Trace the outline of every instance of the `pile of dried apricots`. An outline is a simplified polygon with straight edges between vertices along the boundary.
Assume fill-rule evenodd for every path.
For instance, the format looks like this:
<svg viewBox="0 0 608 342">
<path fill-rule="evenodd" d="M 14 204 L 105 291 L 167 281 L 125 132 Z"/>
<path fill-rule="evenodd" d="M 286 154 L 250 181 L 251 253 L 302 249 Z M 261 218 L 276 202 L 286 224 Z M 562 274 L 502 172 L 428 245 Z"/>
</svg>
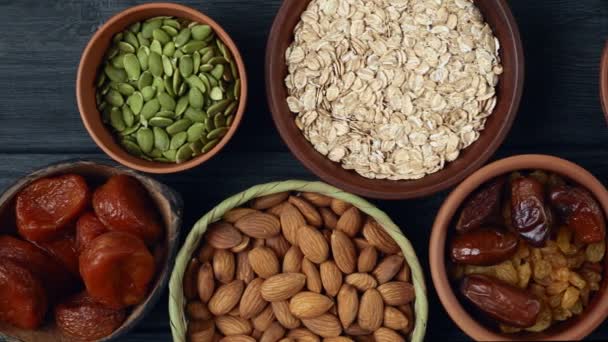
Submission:
<svg viewBox="0 0 608 342">
<path fill-rule="evenodd" d="M 160 222 L 159 215 L 144 187 L 134 178 L 124 175 L 113 176 L 94 190 L 81 175 L 67 174 L 56 177 L 40 179 L 30 184 L 17 195 L 14 213 L 14 229 L 9 228 L 13 222 L 2 222 L 4 228 L 0 237 L 0 320 L 20 328 L 33 330 L 42 326 L 47 316 L 52 316 L 62 333 L 76 339 L 93 340 L 109 335 L 126 320 L 128 308 L 144 301 L 156 272 L 156 262 L 152 251 L 161 241 L 164 229 Z"/>
</svg>

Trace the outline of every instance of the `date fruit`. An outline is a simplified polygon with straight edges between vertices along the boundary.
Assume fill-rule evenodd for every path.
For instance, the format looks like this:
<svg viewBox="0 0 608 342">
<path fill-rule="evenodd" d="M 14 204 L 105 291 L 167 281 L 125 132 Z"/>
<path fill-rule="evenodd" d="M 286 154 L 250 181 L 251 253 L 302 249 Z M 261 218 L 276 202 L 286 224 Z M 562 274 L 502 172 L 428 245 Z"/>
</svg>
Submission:
<svg viewBox="0 0 608 342">
<path fill-rule="evenodd" d="M 75 235 L 67 234 L 63 236 L 50 241 L 37 243 L 38 246 L 52 256 L 71 272 L 75 277 L 79 277 L 78 253 L 76 247 Z"/>
<path fill-rule="evenodd" d="M 89 244 L 79 257 L 80 272 L 88 292 L 95 300 L 111 308 L 120 309 L 142 302 L 146 297 L 148 286 L 154 275 L 155 269 L 155 262 L 153 257 L 142 240 L 134 235 L 122 232 L 109 232 L 98 237 Z"/>
<path fill-rule="evenodd" d="M 2 260 L 0 263 L 0 320 L 11 324 L 17 327 L 25 329 L 37 329 L 42 323 L 47 310 L 47 295 L 39 279 L 28 269 L 18 264 L 8 260 Z"/>
<path fill-rule="evenodd" d="M 605 220 L 603 212 L 599 204 L 590 192 L 578 186 L 557 185 L 551 188 L 549 197 L 552 204 L 563 218 L 565 222 L 574 232 L 579 241 L 589 244 L 599 242 L 605 240 L 606 234 Z"/>
<path fill-rule="evenodd" d="M 535 324 L 541 309 L 541 303 L 536 297 L 527 291 L 484 275 L 469 275 L 463 279 L 460 289 L 462 294 L 484 313 L 493 318 L 501 322 L 515 327 L 524 328 L 530 327 Z"/>
<path fill-rule="evenodd" d="M 511 187 L 511 216 L 513 228 L 527 241 L 534 246 L 543 246 L 550 234 L 551 221 L 550 212 L 545 205 L 545 194 L 543 186 L 537 179 L 530 177 L 521 177 L 512 180 Z"/>
<path fill-rule="evenodd" d="M 93 196 L 93 207 L 98 218 L 110 231 L 120 231 L 130 233 L 139 237 L 149 244 L 156 242 L 161 237 L 162 231 L 158 218 L 148 194 L 141 184 L 135 178 L 124 175 L 118 175 L 112 177 L 103 185 L 96 190 Z"/>
<path fill-rule="evenodd" d="M 99 236 L 109 231 L 104 224 L 91 212 L 87 212 L 81 216 L 77 222 L 76 227 L 76 247 L 78 252 L 81 253 L 89 243 Z"/>
<path fill-rule="evenodd" d="M 474 231 L 457 236 L 452 240 L 451 253 L 452 260 L 457 263 L 482 266 L 487 266 L 497 264 L 512 257 L 517 250 L 519 240 L 514 234 L 508 233 L 503 233 L 493 228 L 482 228 L 484 229 Z"/>
<path fill-rule="evenodd" d="M 500 217 L 501 200 L 506 179 L 505 177 L 499 177 L 489 182 L 474 193 L 466 200 L 460 216 L 456 226 L 457 231 L 463 233 L 471 231 L 489 223 L 496 223 Z"/>
<path fill-rule="evenodd" d="M 56 306 L 54 314 L 56 323 L 63 334 L 78 340 L 91 341 L 100 339 L 111 334 L 122 325 L 126 317 L 126 310 L 117 310 L 106 307 L 96 302 L 85 292 L 83 292 L 71 297 L 64 302 Z"/>
<path fill-rule="evenodd" d="M 48 241 L 62 234 L 67 225 L 76 219 L 87 205 L 89 197 L 89 190 L 85 179 L 78 175 L 66 175 L 53 178 L 44 178 L 36 181 L 21 191 L 17 197 L 16 206 L 16 217 L 19 234 L 29 241 Z"/>
</svg>

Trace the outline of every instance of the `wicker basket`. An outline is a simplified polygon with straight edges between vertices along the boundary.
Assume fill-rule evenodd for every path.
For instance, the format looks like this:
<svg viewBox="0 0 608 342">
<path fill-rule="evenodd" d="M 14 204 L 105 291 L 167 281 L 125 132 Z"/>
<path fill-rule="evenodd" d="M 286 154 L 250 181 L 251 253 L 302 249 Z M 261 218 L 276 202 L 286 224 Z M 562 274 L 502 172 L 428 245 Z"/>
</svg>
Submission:
<svg viewBox="0 0 608 342">
<path fill-rule="evenodd" d="M 352 204 L 368 215 L 374 218 L 390 235 L 400 246 L 412 272 L 412 279 L 416 294 L 416 298 L 414 306 L 415 314 L 415 326 L 411 336 L 412 341 L 423 341 L 425 333 L 428 315 L 428 305 L 423 273 L 419 261 L 411 244 L 389 217 L 370 203 L 357 196 L 345 192 L 321 182 L 311 182 L 292 180 L 288 181 L 271 183 L 255 186 L 245 191 L 235 195 L 223 201 L 204 216 L 194 225 L 177 257 L 175 266 L 169 284 L 169 310 L 172 333 L 174 341 L 186 342 L 187 320 L 185 314 L 185 308 L 186 302 L 184 297 L 182 284 L 185 271 L 188 262 L 199 246 L 201 239 L 209 224 L 219 220 L 223 217 L 224 213 L 236 207 L 242 206 L 252 199 L 263 196 L 286 191 L 315 192 L 339 199 Z"/>
</svg>

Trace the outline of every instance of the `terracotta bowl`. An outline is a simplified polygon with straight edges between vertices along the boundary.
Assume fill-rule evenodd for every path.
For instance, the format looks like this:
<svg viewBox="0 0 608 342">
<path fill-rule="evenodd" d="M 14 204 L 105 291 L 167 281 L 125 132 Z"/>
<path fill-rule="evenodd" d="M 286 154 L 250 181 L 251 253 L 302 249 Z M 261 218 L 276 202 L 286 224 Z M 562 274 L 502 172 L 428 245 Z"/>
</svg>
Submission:
<svg viewBox="0 0 608 342">
<path fill-rule="evenodd" d="M 188 7 L 171 3 L 150 3 L 129 8 L 109 19 L 93 36 L 83 52 L 77 74 L 76 93 L 78 105 L 82 120 L 91 137 L 102 150 L 119 163 L 134 169 L 145 172 L 161 174 L 180 172 L 197 166 L 207 161 L 220 152 L 236 132 L 244 113 L 247 100 L 247 77 L 244 62 L 238 49 L 230 37 L 218 23 L 200 12 Z M 206 24 L 212 27 L 216 34 L 229 49 L 237 65 L 241 81 L 241 95 L 235 117 L 232 125 L 227 133 L 215 147 L 207 153 L 198 156 L 185 163 L 176 164 L 153 162 L 138 158 L 127 153 L 114 139 L 111 132 L 102 122 L 101 115 L 96 106 L 95 91 L 95 83 L 105 53 L 109 46 L 114 35 L 124 30 L 132 24 L 156 16 L 171 16 L 184 18 Z"/>
<path fill-rule="evenodd" d="M 481 166 L 490 158 L 505 138 L 517 113 L 523 88 L 524 74 L 524 63 L 523 50 L 517 25 L 505 0 L 476 0 L 475 2 L 501 43 L 500 54 L 505 72 L 501 77 L 497 88 L 498 100 L 497 105 L 478 141 L 462 152 L 461 156 L 455 161 L 446 165 L 443 170 L 418 180 L 408 181 L 371 180 L 343 168 L 317 152 L 305 138 L 294 122 L 295 116 L 289 109 L 286 102 L 287 92 L 284 82 L 287 72 L 285 60 L 285 51 L 293 41 L 293 30 L 310 0 L 285 0 L 276 17 L 268 40 L 266 60 L 266 83 L 268 99 L 273 118 L 281 136 L 293 154 L 310 170 L 325 181 L 350 192 L 369 197 L 384 199 L 404 199 L 422 197 L 435 193 L 455 185 Z"/>
<path fill-rule="evenodd" d="M 604 48 L 601 59 L 600 70 L 600 96 L 602 107 L 607 121 L 608 123 L 608 41 Z"/>
<path fill-rule="evenodd" d="M 122 326 L 111 335 L 98 341 L 115 341 L 132 329 L 154 308 L 165 288 L 173 267 L 176 253 L 179 242 L 179 235 L 182 219 L 182 201 L 180 195 L 168 187 L 152 179 L 121 167 L 116 167 L 102 162 L 88 161 L 66 161 L 43 168 L 19 180 L 5 191 L 0 197 L 0 226 L 10 227 L 10 221 L 14 227 L 14 200 L 21 189 L 38 179 L 68 173 L 75 173 L 85 177 L 90 186 L 101 184 L 110 177 L 117 174 L 127 174 L 138 179 L 150 195 L 162 217 L 165 229 L 165 235 L 164 239 L 153 252 L 157 262 L 157 270 L 156 277 L 150 288 L 148 296 L 144 302 L 130 309 L 130 312 Z M 4 323 L 0 323 L 0 340 L 35 342 L 58 341 L 69 342 L 73 340 L 61 334 L 53 322 L 51 313 L 47 318 L 47 324 L 38 330 L 34 331 L 19 329 Z"/>
<path fill-rule="evenodd" d="M 448 233 L 453 227 L 454 217 L 459 210 L 464 200 L 481 185 L 494 177 L 519 170 L 534 169 L 546 170 L 566 177 L 591 191 L 603 208 L 608 218 L 608 190 L 589 172 L 577 165 L 565 160 L 550 156 L 542 155 L 521 155 L 498 161 L 487 166 L 474 173 L 463 182 L 450 194 L 439 211 L 434 224 L 431 236 L 429 251 L 432 279 L 442 304 L 455 323 L 467 334 L 474 339 L 479 340 L 578 340 L 584 338 L 603 322 L 608 315 L 608 268 L 606 263 L 600 290 L 594 294 L 590 303 L 583 314 L 550 328 L 546 331 L 541 333 L 513 334 L 502 334 L 488 328 L 477 321 L 463 306 L 457 297 L 449 280 L 446 265 L 446 246 Z"/>
</svg>

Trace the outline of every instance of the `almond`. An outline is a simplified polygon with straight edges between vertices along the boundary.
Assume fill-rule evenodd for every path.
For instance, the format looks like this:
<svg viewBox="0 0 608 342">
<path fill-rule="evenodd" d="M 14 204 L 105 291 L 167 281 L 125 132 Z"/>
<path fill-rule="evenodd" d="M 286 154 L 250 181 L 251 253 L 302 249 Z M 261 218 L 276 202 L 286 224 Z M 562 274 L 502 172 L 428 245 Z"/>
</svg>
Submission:
<svg viewBox="0 0 608 342">
<path fill-rule="evenodd" d="M 197 342 L 212 342 L 215 334 L 215 325 L 214 321 L 208 320 L 206 321 L 190 321 L 188 327 L 188 341 Z"/>
<path fill-rule="evenodd" d="M 305 328 L 296 328 L 298 329 L 293 329 L 288 333 L 288 337 L 298 342 L 320 342 L 320 338 L 312 332 L 309 330 Z"/>
<path fill-rule="evenodd" d="M 236 266 L 234 254 L 229 251 L 219 249 L 221 250 L 216 250 L 213 259 L 213 271 L 217 280 L 224 284 L 233 281 L 234 277 Z"/>
<path fill-rule="evenodd" d="M 378 256 L 377 250 L 371 245 L 364 248 L 360 253 L 358 259 L 358 264 L 357 268 L 359 272 L 363 273 L 367 273 L 372 271 L 376 265 Z"/>
<path fill-rule="evenodd" d="M 197 284 L 197 279 L 198 271 L 200 266 L 200 262 L 195 258 L 192 258 L 189 263 L 184 274 L 183 285 L 184 296 L 189 300 L 194 299 L 198 297 Z"/>
<path fill-rule="evenodd" d="M 255 329 L 254 330 L 251 335 L 251 337 L 252 337 L 257 341 L 262 336 L 263 332 L 259 330 Z"/>
<path fill-rule="evenodd" d="M 336 230 L 342 231 L 350 237 L 355 237 L 361 229 L 363 223 L 363 219 L 361 213 L 359 209 L 353 206 L 352 206 L 342 214 L 337 222 L 336 226 Z"/>
<path fill-rule="evenodd" d="M 235 208 L 230 210 L 224 214 L 223 219 L 225 221 L 233 224 L 243 217 L 249 214 L 257 212 L 256 210 L 249 208 Z"/>
<path fill-rule="evenodd" d="M 245 319 L 250 319 L 261 313 L 268 303 L 264 300 L 261 294 L 261 286 L 265 279 L 257 278 L 248 284 L 244 291 L 240 302 L 239 313 L 240 316 Z"/>
<path fill-rule="evenodd" d="M 400 248 L 390 235 L 373 219 L 368 219 L 363 228 L 363 235 L 371 245 L 375 246 L 379 250 L 385 253 L 390 254 L 398 254 L 401 250 Z"/>
<path fill-rule="evenodd" d="M 338 217 L 334 212 L 327 208 L 319 208 L 319 212 L 322 218 L 324 227 L 333 230 L 336 228 Z"/>
<path fill-rule="evenodd" d="M 215 318 L 216 327 L 226 336 L 235 335 L 247 335 L 251 334 L 252 330 L 252 326 L 248 320 L 240 317 L 236 317 L 224 315 Z"/>
<path fill-rule="evenodd" d="M 306 276 L 306 285 L 309 291 L 315 292 L 320 294 L 322 290 L 322 283 L 319 271 L 316 265 L 308 259 L 304 257 L 302 261 L 302 271 Z"/>
<path fill-rule="evenodd" d="M 405 342 L 405 339 L 398 334 L 398 333 L 391 329 L 385 327 L 381 327 L 383 328 L 380 328 L 374 332 L 374 338 L 376 342 Z"/>
<path fill-rule="evenodd" d="M 233 226 L 229 223 L 224 221 L 220 221 L 210 225 L 205 235 L 207 243 L 213 247 L 219 249 L 229 249 L 234 247 L 241 243 L 242 239 L 242 234 Z"/>
<path fill-rule="evenodd" d="M 269 278 L 262 285 L 261 291 L 264 299 L 270 302 L 287 300 L 299 292 L 304 286 L 306 282 L 306 275 L 299 273 L 282 273 Z"/>
<path fill-rule="evenodd" d="M 343 279 L 343 275 L 340 270 L 337 266 L 335 262 L 330 260 L 325 262 L 320 265 L 320 275 L 323 286 L 327 294 L 331 296 L 331 297 L 335 297 L 339 291 L 342 285 Z"/>
<path fill-rule="evenodd" d="M 204 244 L 199 250 L 197 253 L 197 257 L 200 263 L 202 263 L 207 262 L 212 260 L 214 253 L 215 255 L 215 250 L 212 246 L 208 244 Z"/>
<path fill-rule="evenodd" d="M 283 260 L 283 264 L 282 271 L 289 273 L 297 273 L 301 271 L 302 262 L 303 258 L 303 254 L 297 246 L 292 246 L 287 252 Z"/>
<path fill-rule="evenodd" d="M 215 290 L 215 284 L 214 273 L 211 264 L 207 262 L 200 266 L 198 273 L 197 282 L 198 296 L 202 302 L 207 303 L 213 294 Z"/>
<path fill-rule="evenodd" d="M 411 271 L 408 263 L 404 260 L 402 268 L 395 278 L 395 280 L 405 282 L 410 282 L 411 280 Z"/>
<path fill-rule="evenodd" d="M 329 252 L 329 246 L 323 234 L 316 229 L 310 226 L 303 226 L 298 229 L 297 236 L 298 245 L 305 256 L 311 261 L 318 264 L 322 263 L 328 258 Z"/>
<path fill-rule="evenodd" d="M 285 329 L 277 322 L 273 322 L 263 333 L 259 341 L 262 342 L 275 342 L 281 339 L 285 334 Z"/>
<path fill-rule="evenodd" d="M 344 214 L 352 205 L 351 204 L 338 199 L 333 198 L 331 203 L 330 206 L 332 210 L 336 215 L 340 216 Z"/>
<path fill-rule="evenodd" d="M 374 289 L 368 289 L 361 297 L 358 315 L 358 323 L 361 328 L 370 331 L 374 331 L 381 327 L 382 325 L 384 314 L 384 302 L 378 290 Z"/>
<path fill-rule="evenodd" d="M 408 329 L 410 323 L 408 319 L 405 314 L 396 308 L 387 306 L 384 312 L 384 326 L 391 329 L 396 330 Z"/>
<path fill-rule="evenodd" d="M 316 227 L 320 227 L 323 223 L 320 215 L 316 208 L 307 201 L 299 197 L 290 196 L 288 201 L 299 210 L 309 224 Z"/>
<path fill-rule="evenodd" d="M 280 216 L 280 220 L 283 234 L 288 241 L 293 245 L 297 245 L 297 232 L 300 227 L 306 225 L 306 221 L 304 217 L 299 210 L 290 203 L 286 202 L 284 206 Z"/>
<path fill-rule="evenodd" d="M 365 238 L 357 237 L 358 238 L 354 238 L 353 241 L 358 251 L 360 251 L 370 246 L 372 246 Z"/>
<path fill-rule="evenodd" d="M 331 247 L 333 256 L 336 264 L 343 273 L 348 274 L 354 273 L 357 261 L 357 257 L 355 247 L 350 238 L 344 233 L 338 230 L 334 230 L 331 236 Z"/>
<path fill-rule="evenodd" d="M 294 329 L 300 326 L 301 324 L 300 320 L 294 316 L 290 310 L 288 301 L 278 301 L 271 303 L 274 314 L 277 319 L 282 326 L 288 329 Z"/>
<path fill-rule="evenodd" d="M 270 214 L 256 211 L 241 218 L 235 222 L 234 226 L 243 233 L 254 238 L 261 238 L 266 239 L 278 235 L 281 229 L 278 218 Z"/>
<path fill-rule="evenodd" d="M 329 297 L 313 292 L 301 292 L 292 297 L 289 303 L 289 309 L 294 316 L 302 319 L 305 318 L 315 318 L 327 312 L 333 305 L 333 301 Z"/>
<path fill-rule="evenodd" d="M 248 251 L 244 251 L 237 254 L 236 261 L 236 279 L 242 280 L 248 285 L 255 277 L 254 271 L 249 262 L 248 256 L 249 252 Z"/>
<path fill-rule="evenodd" d="M 248 249 L 251 239 L 250 237 L 243 235 L 242 234 L 242 238 L 241 243 L 240 243 L 236 246 L 230 249 L 231 252 L 235 253 L 239 253 Z"/>
<path fill-rule="evenodd" d="M 332 199 L 333 198 L 318 193 L 310 192 L 303 192 L 301 195 L 303 198 L 317 207 L 327 207 L 331 205 Z"/>
<path fill-rule="evenodd" d="M 283 258 L 291 246 L 291 245 L 286 239 L 283 235 L 277 235 L 277 236 L 270 238 L 266 239 L 266 246 L 272 249 L 279 258 Z"/>
<path fill-rule="evenodd" d="M 278 218 L 280 218 L 281 212 L 282 214 L 283 209 L 288 202 L 287 203 L 286 201 L 281 203 L 266 210 L 265 211 L 265 212 L 274 216 Z"/>
<path fill-rule="evenodd" d="M 344 336 L 338 336 L 336 337 L 332 337 L 326 338 L 322 341 L 325 342 L 352 342 L 354 341 L 352 338 Z"/>
<path fill-rule="evenodd" d="M 249 263 L 256 274 L 260 277 L 266 279 L 270 277 L 279 273 L 280 269 L 279 263 L 278 259 L 273 250 L 267 247 L 257 247 L 249 251 L 248 255 Z"/>
<path fill-rule="evenodd" d="M 370 275 L 366 273 L 352 273 L 354 274 L 346 275 L 345 282 L 355 287 L 360 291 L 365 291 L 369 289 L 374 288 L 378 286 L 376 279 Z"/>
<path fill-rule="evenodd" d="M 232 282 L 221 286 L 220 286 L 209 301 L 208 306 L 209 310 L 215 315 L 218 316 L 224 315 L 230 312 L 239 302 L 244 289 L 244 282 L 240 280 L 236 280 Z"/>
<path fill-rule="evenodd" d="M 250 336 L 244 335 L 234 335 L 230 336 L 226 336 L 220 339 L 219 342 L 256 342 L 256 339 Z"/>
<path fill-rule="evenodd" d="M 342 327 L 337 317 L 333 315 L 329 314 L 325 314 L 315 318 L 306 319 L 302 319 L 302 323 L 311 331 L 316 334 L 322 337 L 334 337 L 339 336 L 342 332 Z"/>
<path fill-rule="evenodd" d="M 359 300 L 356 288 L 348 284 L 344 284 L 341 288 L 337 296 L 337 309 L 339 318 L 341 323 L 343 327 L 348 328 L 355 320 L 357 316 L 359 305 Z"/>
<path fill-rule="evenodd" d="M 280 204 L 288 198 L 289 194 L 288 192 L 282 192 L 259 197 L 252 200 L 251 203 L 251 208 L 258 210 L 264 210 L 276 206 Z"/>
<path fill-rule="evenodd" d="M 389 305 L 395 306 L 404 305 L 410 303 L 415 297 L 415 291 L 413 286 L 409 283 L 397 281 L 393 281 L 380 285 L 378 289 L 385 303 Z"/>
<path fill-rule="evenodd" d="M 372 272 L 379 284 L 383 284 L 389 281 L 395 277 L 400 270 L 403 263 L 403 257 L 399 255 L 390 255 L 392 256 L 385 257 Z"/>
<path fill-rule="evenodd" d="M 271 305 L 267 305 L 265 309 L 259 314 L 255 317 L 252 320 L 253 327 L 257 330 L 261 331 L 265 331 L 275 319 L 274 313 L 272 308 Z"/>
<path fill-rule="evenodd" d="M 358 323 L 353 323 L 344 331 L 350 336 L 365 336 L 371 334 L 371 332 L 360 327 Z"/>
<path fill-rule="evenodd" d="M 208 309 L 205 303 L 197 300 L 188 303 L 186 307 L 186 311 L 188 316 L 191 320 L 207 320 L 212 318 L 212 314 Z"/>
</svg>

